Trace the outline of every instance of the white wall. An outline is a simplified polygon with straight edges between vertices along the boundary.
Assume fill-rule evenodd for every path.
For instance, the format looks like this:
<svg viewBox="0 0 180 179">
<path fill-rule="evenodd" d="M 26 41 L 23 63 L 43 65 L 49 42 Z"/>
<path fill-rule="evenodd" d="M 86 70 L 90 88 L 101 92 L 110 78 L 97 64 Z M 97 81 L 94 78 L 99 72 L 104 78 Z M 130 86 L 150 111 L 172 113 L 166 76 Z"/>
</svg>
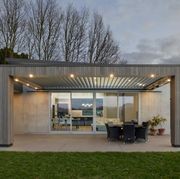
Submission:
<svg viewBox="0 0 180 179">
<path fill-rule="evenodd" d="M 31 133 L 48 133 L 49 131 L 49 125 L 50 105 L 50 93 L 42 92 L 31 92 L 33 93 L 27 92 L 29 93 L 15 94 L 14 95 L 14 134 Z"/>
<path fill-rule="evenodd" d="M 150 92 L 146 92 L 140 93 L 140 120 L 139 122 L 150 120 L 154 115 L 158 115 L 159 114 L 166 118 L 167 120 L 167 122 L 162 126 L 164 126 L 166 130 L 165 132 L 166 134 L 170 134 L 170 85 L 168 84 L 156 89 L 155 91 L 161 91 L 161 93 Z"/>
</svg>

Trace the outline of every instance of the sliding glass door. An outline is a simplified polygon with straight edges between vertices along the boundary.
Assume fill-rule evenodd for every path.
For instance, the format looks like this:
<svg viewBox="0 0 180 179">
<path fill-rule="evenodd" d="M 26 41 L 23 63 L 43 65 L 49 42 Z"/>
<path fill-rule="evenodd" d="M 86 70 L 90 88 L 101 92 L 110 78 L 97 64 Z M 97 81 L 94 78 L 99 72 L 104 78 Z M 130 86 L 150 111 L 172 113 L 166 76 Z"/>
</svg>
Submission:
<svg viewBox="0 0 180 179">
<path fill-rule="evenodd" d="M 106 131 L 105 124 L 106 123 L 111 123 L 109 122 L 115 123 L 119 123 L 119 119 L 117 113 L 118 115 L 117 101 L 118 103 L 117 97 L 117 93 L 109 93 L 105 92 L 107 93 L 96 93 L 96 115 L 95 117 L 96 131 Z"/>
<path fill-rule="evenodd" d="M 100 92 L 102 93 L 96 92 L 70 92 L 64 93 L 58 92 L 60 93 L 52 93 L 51 100 L 51 109 L 52 113 L 51 122 L 51 131 L 57 131 L 90 132 L 101 132 L 106 131 L 105 124 L 106 123 L 120 124 L 123 122 L 133 121 L 131 120 L 138 121 L 138 93 L 128 93 L 106 92 Z"/>
<path fill-rule="evenodd" d="M 90 132 L 93 130 L 93 93 L 72 93 L 71 106 L 72 106 L 71 110 L 72 118 L 72 131 Z"/>
<path fill-rule="evenodd" d="M 51 112 L 52 110 L 51 127 L 51 131 L 70 131 L 71 129 L 71 95 L 70 93 L 52 93 L 51 104 L 52 102 L 52 107 Z"/>
<path fill-rule="evenodd" d="M 51 131 L 68 131 L 87 132 L 92 132 L 93 130 L 93 93 L 72 93 L 68 92 L 70 93 L 52 93 L 51 100 L 51 117 Z"/>
</svg>

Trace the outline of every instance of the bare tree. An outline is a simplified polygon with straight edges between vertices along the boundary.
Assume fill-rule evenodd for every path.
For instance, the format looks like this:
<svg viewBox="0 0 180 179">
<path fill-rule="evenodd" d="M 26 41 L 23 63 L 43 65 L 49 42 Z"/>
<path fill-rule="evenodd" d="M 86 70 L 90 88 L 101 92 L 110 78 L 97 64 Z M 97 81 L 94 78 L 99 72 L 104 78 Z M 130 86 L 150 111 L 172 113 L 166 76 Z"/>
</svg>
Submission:
<svg viewBox="0 0 180 179">
<path fill-rule="evenodd" d="M 27 37 L 26 41 L 28 49 L 29 56 L 36 58 L 39 60 L 44 60 L 48 61 L 57 59 L 57 53 L 58 43 L 60 35 L 60 29 L 62 21 L 62 16 L 61 11 L 56 2 L 56 0 L 36 0 L 34 3 L 32 0 L 28 6 L 28 10 L 27 31 L 26 30 Z"/>
<path fill-rule="evenodd" d="M 79 14 L 79 22 L 78 27 L 79 25 L 78 35 L 76 43 L 76 61 L 81 62 L 87 61 L 86 60 L 87 56 L 87 46 L 88 42 L 87 44 L 88 36 L 87 37 L 88 24 L 89 14 L 87 9 L 85 7 Z"/>
<path fill-rule="evenodd" d="M 105 28 L 102 16 L 96 13 L 95 12 L 93 18 L 89 31 L 89 36 L 88 55 L 88 62 L 91 63 L 117 63 L 120 57 L 119 51 L 119 47 L 117 43 L 114 40 L 112 36 L 112 33 L 109 28 Z"/>
<path fill-rule="evenodd" d="M 87 32 L 88 12 L 88 10 L 84 8 L 81 12 L 79 12 L 70 4 L 66 9 L 64 14 L 63 23 L 62 34 L 60 43 L 61 45 L 63 60 L 66 61 L 73 62 L 78 61 L 84 61 L 85 55 L 86 57 L 85 51 L 87 44 L 86 46 Z"/>
<path fill-rule="evenodd" d="M 94 14 L 92 23 L 89 23 L 89 15 L 88 10 L 84 8 L 80 12 L 71 5 L 69 5 L 64 13 L 63 24 L 61 40 L 61 44 L 62 56 L 64 61 L 74 62 L 78 62 L 99 63 L 120 63 L 120 56 L 119 47 L 112 37 L 112 33 L 109 28 L 105 28 L 102 17 L 99 14 L 95 13 Z"/>
<path fill-rule="evenodd" d="M 28 55 L 29 60 L 30 59 L 34 59 L 35 57 L 35 47 L 36 39 L 35 41 L 34 37 L 32 33 L 29 33 L 30 29 L 29 23 L 28 22 L 25 32 L 25 41 L 24 45 L 25 43 L 24 49 Z"/>
<path fill-rule="evenodd" d="M 23 38 L 23 33 L 25 28 L 24 11 L 24 0 L 2 0 L 0 6 L 0 40 L 3 48 L 9 48 L 13 50 L 16 48 L 17 52 L 18 51 L 22 44 Z"/>
<path fill-rule="evenodd" d="M 29 4 L 27 0 L 0 0 L 0 42 L 3 47 L 18 51 L 23 49 L 28 54 L 31 59 L 43 60 L 47 61 L 54 60 L 59 60 L 71 62 L 105 63 L 126 63 L 126 61 L 120 59 L 120 53 L 119 46 L 114 40 L 109 27 L 105 27 L 102 16 L 94 12 L 91 22 L 88 9 L 84 8 L 78 10 L 71 4 L 66 8 L 64 13 L 58 5 L 56 0 L 31 0 Z M 24 6 L 26 6 L 26 11 L 24 11 Z"/>
</svg>

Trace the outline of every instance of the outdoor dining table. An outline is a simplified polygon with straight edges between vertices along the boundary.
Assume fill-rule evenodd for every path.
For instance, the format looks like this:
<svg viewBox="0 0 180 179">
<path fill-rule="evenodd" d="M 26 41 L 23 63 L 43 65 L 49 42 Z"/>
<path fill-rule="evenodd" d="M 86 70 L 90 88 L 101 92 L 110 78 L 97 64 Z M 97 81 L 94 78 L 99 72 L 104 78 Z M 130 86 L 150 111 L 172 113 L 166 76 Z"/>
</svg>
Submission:
<svg viewBox="0 0 180 179">
<path fill-rule="evenodd" d="M 110 128 L 111 127 L 116 127 L 123 128 L 124 124 L 108 124 Z M 135 128 L 139 128 L 143 126 L 142 125 L 136 124 L 135 123 Z"/>
<path fill-rule="evenodd" d="M 123 127 L 123 124 L 108 124 L 109 127 Z"/>
<path fill-rule="evenodd" d="M 124 129 L 123 129 L 124 128 L 124 124 L 108 124 L 109 128 L 116 128 L 116 129 L 114 129 L 115 131 L 117 128 L 119 128 L 119 134 L 120 134 L 119 137 L 123 138 L 123 136 L 126 135 L 124 134 Z M 139 125 L 139 124 L 135 124 L 135 132 L 137 129 L 142 127 L 142 125 Z M 135 133 L 134 133 L 134 138 L 135 138 Z M 113 130 L 113 129 L 112 129 Z"/>
</svg>

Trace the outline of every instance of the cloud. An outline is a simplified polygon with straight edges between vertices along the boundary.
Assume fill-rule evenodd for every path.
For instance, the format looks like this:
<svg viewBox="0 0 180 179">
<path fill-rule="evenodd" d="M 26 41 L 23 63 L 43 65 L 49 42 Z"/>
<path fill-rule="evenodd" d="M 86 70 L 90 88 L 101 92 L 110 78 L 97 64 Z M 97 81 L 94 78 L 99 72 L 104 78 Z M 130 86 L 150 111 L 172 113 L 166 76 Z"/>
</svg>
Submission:
<svg viewBox="0 0 180 179">
<path fill-rule="evenodd" d="M 159 60 L 161 57 L 162 56 L 157 54 L 146 52 L 141 52 L 137 51 L 139 52 L 126 53 L 121 56 L 125 57 L 123 58 L 128 61 L 128 64 L 152 64 L 160 62 Z"/>
<path fill-rule="evenodd" d="M 103 16 L 105 24 L 110 25 L 113 35 L 115 39 L 119 44 L 122 52 L 125 52 L 121 55 L 131 63 L 180 63 L 180 30 L 179 32 L 180 26 L 179 20 L 180 14 L 180 0 L 112 0 L 58 0 L 59 4 L 63 6 L 67 5 L 70 2 L 74 4 L 78 8 L 85 6 L 89 8 L 90 12 L 97 11 Z"/>
<path fill-rule="evenodd" d="M 176 56 L 180 54 L 180 35 L 175 35 L 177 36 L 173 36 L 163 39 L 158 39 L 157 42 L 159 45 L 159 47 L 162 53 L 167 56 Z"/>
<path fill-rule="evenodd" d="M 162 59 L 160 60 L 160 64 L 180 64 L 180 56 L 172 56 L 172 57 L 164 59 Z"/>
<path fill-rule="evenodd" d="M 136 48 L 141 52 L 153 53 L 157 50 L 157 46 L 156 48 L 154 43 L 153 45 L 153 41 L 147 39 L 144 39 L 140 40 L 141 41 L 137 44 Z"/>
<path fill-rule="evenodd" d="M 153 40 L 144 39 L 140 40 L 136 47 L 137 50 L 133 52 L 127 53 L 125 53 L 122 55 L 124 59 L 125 59 L 130 63 L 149 64 L 180 64 L 180 35 L 178 34 L 176 35 L 167 37 L 167 38 Z"/>
</svg>

